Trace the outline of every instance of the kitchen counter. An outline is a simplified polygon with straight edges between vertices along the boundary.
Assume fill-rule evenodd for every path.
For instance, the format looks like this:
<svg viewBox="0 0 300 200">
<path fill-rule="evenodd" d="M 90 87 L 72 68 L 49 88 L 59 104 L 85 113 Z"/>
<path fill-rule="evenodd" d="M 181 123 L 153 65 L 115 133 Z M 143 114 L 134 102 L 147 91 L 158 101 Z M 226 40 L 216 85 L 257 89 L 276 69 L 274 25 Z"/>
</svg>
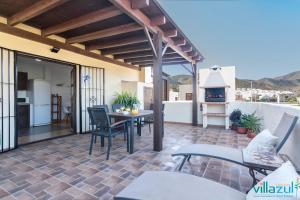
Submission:
<svg viewBox="0 0 300 200">
<path fill-rule="evenodd" d="M 29 107 L 30 103 L 18 102 L 17 105 L 28 105 Z"/>
</svg>

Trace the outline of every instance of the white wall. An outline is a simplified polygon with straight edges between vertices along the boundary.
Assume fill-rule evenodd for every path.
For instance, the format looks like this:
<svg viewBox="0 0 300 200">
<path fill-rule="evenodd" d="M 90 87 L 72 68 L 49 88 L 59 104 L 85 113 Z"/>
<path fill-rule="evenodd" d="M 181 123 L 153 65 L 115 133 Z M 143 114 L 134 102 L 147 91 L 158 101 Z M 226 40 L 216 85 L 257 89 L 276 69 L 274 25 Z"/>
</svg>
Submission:
<svg viewBox="0 0 300 200">
<path fill-rule="evenodd" d="M 172 122 L 187 123 L 191 124 L 192 122 L 192 101 L 164 101 L 165 106 L 164 115 L 165 113 L 164 120 L 167 122 Z M 199 110 L 198 115 L 198 122 L 202 122 L 202 114 Z"/>
</svg>

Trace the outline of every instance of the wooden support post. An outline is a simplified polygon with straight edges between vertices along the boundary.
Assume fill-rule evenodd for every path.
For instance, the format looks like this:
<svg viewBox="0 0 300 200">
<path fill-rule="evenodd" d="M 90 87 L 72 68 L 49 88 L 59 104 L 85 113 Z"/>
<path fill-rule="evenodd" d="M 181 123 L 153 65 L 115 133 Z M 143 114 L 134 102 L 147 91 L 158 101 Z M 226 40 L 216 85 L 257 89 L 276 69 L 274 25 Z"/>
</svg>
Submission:
<svg viewBox="0 0 300 200">
<path fill-rule="evenodd" d="M 193 86 L 192 103 L 192 124 L 193 126 L 197 126 L 198 124 L 198 108 L 197 104 L 198 104 L 197 100 L 198 95 L 197 80 L 198 72 L 197 68 L 197 64 L 193 63 L 192 62 L 193 76 L 192 82 Z"/>
<path fill-rule="evenodd" d="M 159 32 L 155 34 L 154 35 L 154 41 L 153 43 L 157 54 L 156 58 L 154 55 L 153 62 L 153 74 L 154 94 L 154 130 L 153 147 L 154 151 L 161 151 L 163 147 L 162 137 L 163 135 L 163 124 L 162 101 L 162 34 L 163 33 Z"/>
</svg>

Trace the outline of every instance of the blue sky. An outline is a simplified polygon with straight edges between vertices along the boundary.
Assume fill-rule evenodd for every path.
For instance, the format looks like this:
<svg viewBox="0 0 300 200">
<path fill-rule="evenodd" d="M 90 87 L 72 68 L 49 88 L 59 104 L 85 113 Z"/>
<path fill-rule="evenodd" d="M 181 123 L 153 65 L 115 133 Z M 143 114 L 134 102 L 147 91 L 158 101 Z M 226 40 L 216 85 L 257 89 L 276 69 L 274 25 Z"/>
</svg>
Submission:
<svg viewBox="0 0 300 200">
<path fill-rule="evenodd" d="M 216 65 L 224 66 L 229 65 L 235 65 L 237 68 L 237 77 L 242 78 L 257 79 L 265 77 L 273 77 L 289 73 L 300 69 L 300 0 L 158 0 L 163 7 L 205 57 L 205 61 L 198 66 L 201 68 Z M 164 71 L 174 75 L 186 73 L 186 71 L 179 66 L 164 66 Z"/>
</svg>

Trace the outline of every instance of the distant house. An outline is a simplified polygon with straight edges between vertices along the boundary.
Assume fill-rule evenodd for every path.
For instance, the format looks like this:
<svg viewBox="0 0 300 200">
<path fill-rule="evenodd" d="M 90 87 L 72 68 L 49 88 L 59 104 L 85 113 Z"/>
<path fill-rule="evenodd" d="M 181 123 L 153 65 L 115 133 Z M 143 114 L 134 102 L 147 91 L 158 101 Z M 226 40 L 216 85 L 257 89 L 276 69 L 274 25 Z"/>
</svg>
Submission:
<svg viewBox="0 0 300 200">
<path fill-rule="evenodd" d="M 178 94 L 179 100 L 192 100 L 192 85 L 190 84 L 186 84 L 188 85 L 179 85 L 179 90 Z"/>
</svg>

